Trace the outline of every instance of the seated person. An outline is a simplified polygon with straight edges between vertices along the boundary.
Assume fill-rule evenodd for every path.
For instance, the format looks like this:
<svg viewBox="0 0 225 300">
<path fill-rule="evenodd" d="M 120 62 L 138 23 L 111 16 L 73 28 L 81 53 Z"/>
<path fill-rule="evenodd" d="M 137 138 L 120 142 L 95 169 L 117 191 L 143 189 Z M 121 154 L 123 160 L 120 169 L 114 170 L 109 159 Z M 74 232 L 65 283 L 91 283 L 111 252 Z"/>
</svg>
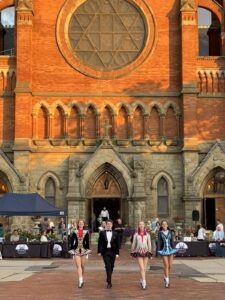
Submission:
<svg viewBox="0 0 225 300">
<path fill-rule="evenodd" d="M 213 233 L 213 240 L 218 241 L 220 241 L 224 239 L 224 232 L 221 227 L 220 225 L 217 225 L 216 229 Z"/>
<path fill-rule="evenodd" d="M 204 228 L 200 223 L 197 227 L 198 228 L 197 237 L 198 242 L 199 241 L 203 241 L 206 237 L 206 232 Z"/>
<path fill-rule="evenodd" d="M 48 242 L 47 235 L 45 230 L 44 229 L 41 233 L 40 243 L 41 242 Z"/>
<path fill-rule="evenodd" d="M 15 229 L 10 237 L 10 242 L 18 242 L 20 239 L 20 237 L 17 229 Z"/>
</svg>

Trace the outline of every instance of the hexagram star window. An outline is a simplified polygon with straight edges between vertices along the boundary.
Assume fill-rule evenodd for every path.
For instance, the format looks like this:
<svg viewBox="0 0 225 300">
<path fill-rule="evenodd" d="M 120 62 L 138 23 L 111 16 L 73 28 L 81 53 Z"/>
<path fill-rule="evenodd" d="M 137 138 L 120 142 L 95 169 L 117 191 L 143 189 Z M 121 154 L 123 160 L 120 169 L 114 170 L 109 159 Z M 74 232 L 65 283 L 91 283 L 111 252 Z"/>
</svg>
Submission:
<svg viewBox="0 0 225 300">
<path fill-rule="evenodd" d="M 84 64 L 91 67 L 96 70 L 109 71 L 118 69 L 123 67 L 134 61 L 140 54 L 145 44 L 146 37 L 145 22 L 144 18 L 138 8 L 129 1 L 123 0 L 87 0 L 76 9 L 69 22 L 69 26 L 68 35 L 71 47 L 75 56 Z"/>
</svg>

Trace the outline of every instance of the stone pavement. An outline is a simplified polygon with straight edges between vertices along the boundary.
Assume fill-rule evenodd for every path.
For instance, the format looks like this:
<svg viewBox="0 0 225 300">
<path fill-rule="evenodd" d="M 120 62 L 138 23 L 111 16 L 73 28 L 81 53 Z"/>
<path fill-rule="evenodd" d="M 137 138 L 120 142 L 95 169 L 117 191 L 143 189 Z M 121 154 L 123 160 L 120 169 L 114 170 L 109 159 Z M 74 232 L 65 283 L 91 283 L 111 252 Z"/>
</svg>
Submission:
<svg viewBox="0 0 225 300">
<path fill-rule="evenodd" d="M 25 299 L 40 300 L 44 299 L 48 300 L 93 299 L 123 299 L 146 299 L 157 300 L 161 299 L 174 300 L 187 300 L 185 299 L 210 300 L 214 298 L 223 299 L 225 292 L 225 259 L 221 258 L 176 258 L 174 262 L 173 271 L 171 278 L 171 286 L 168 290 L 163 287 L 163 272 L 162 263 L 160 258 L 155 258 L 150 261 L 151 266 L 147 276 L 147 281 L 148 287 L 146 291 L 141 290 L 139 284 L 140 278 L 137 265 L 136 260 L 129 257 L 129 249 L 127 246 L 121 252 L 120 258 L 117 260 L 113 280 L 113 287 L 110 291 L 106 289 L 104 267 L 101 258 L 94 253 L 89 258 L 86 270 L 85 281 L 85 285 L 83 289 L 77 289 L 77 276 L 74 268 L 72 259 L 19 259 L 4 260 L 0 261 L 0 299 L 15 300 Z"/>
</svg>

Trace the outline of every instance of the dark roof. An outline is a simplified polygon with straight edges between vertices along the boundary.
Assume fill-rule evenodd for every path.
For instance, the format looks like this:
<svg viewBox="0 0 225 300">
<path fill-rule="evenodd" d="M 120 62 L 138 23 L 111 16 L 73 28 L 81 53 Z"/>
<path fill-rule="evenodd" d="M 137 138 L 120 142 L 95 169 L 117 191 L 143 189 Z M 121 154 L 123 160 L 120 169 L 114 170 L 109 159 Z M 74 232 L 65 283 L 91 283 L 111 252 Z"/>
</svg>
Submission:
<svg viewBox="0 0 225 300">
<path fill-rule="evenodd" d="M 17 216 L 36 216 L 34 215 L 41 216 L 63 216 L 65 215 L 65 211 L 55 207 L 37 193 L 24 194 L 12 193 L 7 193 L 2 197 L 0 199 L 0 215 Z"/>
</svg>

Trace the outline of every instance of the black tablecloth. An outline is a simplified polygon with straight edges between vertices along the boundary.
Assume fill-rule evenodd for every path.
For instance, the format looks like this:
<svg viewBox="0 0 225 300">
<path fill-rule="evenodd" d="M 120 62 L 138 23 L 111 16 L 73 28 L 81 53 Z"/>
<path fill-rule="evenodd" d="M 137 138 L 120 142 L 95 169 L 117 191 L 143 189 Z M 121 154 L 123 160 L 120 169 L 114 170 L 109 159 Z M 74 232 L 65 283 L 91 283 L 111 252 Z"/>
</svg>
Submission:
<svg viewBox="0 0 225 300">
<path fill-rule="evenodd" d="M 178 251 L 176 255 L 177 256 L 209 256 L 211 255 L 209 247 L 209 242 L 207 241 L 194 241 L 192 242 L 175 242 L 176 247 Z"/>
<path fill-rule="evenodd" d="M 28 243 L 18 242 L 14 243 L 10 242 L 12 243 L 6 243 L 0 244 L 0 250 L 2 254 L 3 258 L 17 258 L 21 257 L 28 258 L 41 258 L 62 257 L 67 257 L 67 244 L 62 242 L 54 242 L 32 243 Z M 59 245 L 58 250 L 56 249 L 58 248 L 53 246 L 58 245 Z"/>
</svg>

